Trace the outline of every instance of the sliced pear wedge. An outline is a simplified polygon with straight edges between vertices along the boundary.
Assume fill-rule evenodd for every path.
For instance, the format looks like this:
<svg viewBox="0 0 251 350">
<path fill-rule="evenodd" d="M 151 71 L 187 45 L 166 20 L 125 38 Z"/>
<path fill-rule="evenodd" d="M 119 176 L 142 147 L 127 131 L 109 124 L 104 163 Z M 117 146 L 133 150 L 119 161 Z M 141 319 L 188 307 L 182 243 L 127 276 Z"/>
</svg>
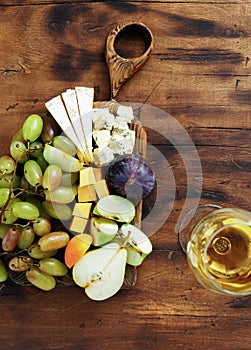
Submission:
<svg viewBox="0 0 251 350">
<path fill-rule="evenodd" d="M 131 202 L 125 198 L 115 195 L 110 195 L 103 197 L 97 202 L 96 209 L 98 213 L 102 216 L 106 218 L 112 219 L 117 221 L 120 222 L 130 223 L 133 219 L 135 215 L 135 207 L 132 202 Z"/>
<path fill-rule="evenodd" d="M 127 253 L 127 264 L 133 266 L 137 266 L 141 265 L 147 255 L 140 252 L 133 247 L 132 246 L 128 246 L 126 247 Z"/>
<path fill-rule="evenodd" d="M 152 244 L 150 240 L 143 231 L 142 231 L 135 226 L 131 224 L 123 224 L 120 230 L 120 236 L 125 239 L 128 239 L 128 243 L 133 247 L 140 253 L 145 254 L 147 255 L 151 253 L 152 249 Z"/>
<path fill-rule="evenodd" d="M 96 246 L 100 246 L 105 244 L 111 241 L 116 235 L 118 231 L 118 224 L 114 221 L 113 220 L 101 217 L 92 217 L 90 221 L 90 231 L 91 235 L 93 238 L 93 245 Z"/>
<path fill-rule="evenodd" d="M 87 252 L 73 267 L 73 279 L 78 286 L 85 288 L 85 292 L 90 299 L 99 301 L 107 299 L 111 297 L 119 291 L 123 284 L 127 257 L 127 252 L 125 248 L 116 243 L 111 243 L 92 251 Z"/>
</svg>

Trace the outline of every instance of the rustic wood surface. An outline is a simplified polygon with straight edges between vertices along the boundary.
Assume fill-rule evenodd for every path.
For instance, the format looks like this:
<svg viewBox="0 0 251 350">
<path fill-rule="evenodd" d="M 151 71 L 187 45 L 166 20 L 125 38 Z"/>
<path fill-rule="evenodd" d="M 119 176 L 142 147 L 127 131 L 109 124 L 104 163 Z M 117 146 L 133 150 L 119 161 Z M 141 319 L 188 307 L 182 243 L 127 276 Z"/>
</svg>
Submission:
<svg viewBox="0 0 251 350">
<path fill-rule="evenodd" d="M 251 31 L 250 27 L 251 3 L 246 0 L 160 1 L 148 0 L 128 2 L 124 1 L 14 0 L 0 0 L 0 121 L 0 154 L 6 154 L 12 136 L 28 115 L 34 112 L 39 113 L 45 110 L 44 103 L 64 90 L 78 85 L 95 87 L 97 101 L 110 98 L 109 78 L 104 59 L 104 41 L 110 30 L 119 22 L 140 21 L 150 27 L 154 37 L 154 47 L 152 55 L 143 68 L 123 86 L 118 96 L 118 101 L 130 101 L 152 105 L 171 115 L 187 131 L 197 148 L 203 170 L 201 203 L 211 202 L 226 206 L 238 206 L 250 210 L 250 195 L 251 73 Z M 233 298 L 220 296 L 206 290 L 197 283 L 187 265 L 185 256 L 179 246 L 175 227 L 186 198 L 187 183 L 186 170 L 179 153 L 167 138 L 157 132 L 155 126 L 167 128 L 168 119 L 152 120 L 152 128 L 147 128 L 149 142 L 165 156 L 175 181 L 176 198 L 169 216 L 165 212 L 160 214 L 164 223 L 151 238 L 155 249 L 138 270 L 137 286 L 129 290 L 122 290 L 114 297 L 104 302 L 94 302 L 88 299 L 79 287 L 58 287 L 49 293 L 41 292 L 34 288 L 9 285 L 0 291 L 0 348 L 9 350 L 24 349 L 178 349 L 251 349 L 251 297 Z M 128 38 L 127 51 L 122 44 L 121 52 L 128 55 L 143 48 Z M 159 173 L 163 173 L 163 162 L 155 165 Z M 180 143 L 181 149 L 186 149 L 187 145 Z"/>
</svg>

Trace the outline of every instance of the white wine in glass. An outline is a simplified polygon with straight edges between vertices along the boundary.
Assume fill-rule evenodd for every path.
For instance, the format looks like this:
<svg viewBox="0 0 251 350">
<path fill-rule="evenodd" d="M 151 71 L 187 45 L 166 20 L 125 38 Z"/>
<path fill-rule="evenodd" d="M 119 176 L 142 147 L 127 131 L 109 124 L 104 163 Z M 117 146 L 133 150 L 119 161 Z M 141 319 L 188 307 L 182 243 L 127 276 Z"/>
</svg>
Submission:
<svg viewBox="0 0 251 350">
<path fill-rule="evenodd" d="M 186 246 L 186 251 L 188 263 L 198 281 L 205 287 L 219 293 L 235 296 L 242 296 L 251 294 L 251 212 L 237 208 L 216 208 L 212 206 L 209 211 L 208 205 L 199 207 L 200 217 L 193 227 L 190 232 L 186 231 L 186 235 L 184 235 L 184 227 L 180 232 L 180 239 L 182 247 Z M 207 213 L 202 214 L 204 208 Z M 187 240 L 186 244 L 184 241 L 184 236 Z"/>
</svg>

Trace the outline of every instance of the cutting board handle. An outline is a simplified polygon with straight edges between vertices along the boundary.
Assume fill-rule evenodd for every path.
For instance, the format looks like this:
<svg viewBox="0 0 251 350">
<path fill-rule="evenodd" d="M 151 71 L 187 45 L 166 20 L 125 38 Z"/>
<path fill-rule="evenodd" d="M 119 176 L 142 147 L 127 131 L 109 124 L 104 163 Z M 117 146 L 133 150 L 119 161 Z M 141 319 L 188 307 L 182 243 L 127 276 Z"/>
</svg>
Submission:
<svg viewBox="0 0 251 350">
<path fill-rule="evenodd" d="M 151 32 L 148 27 L 144 24 L 140 22 L 128 22 L 119 24 L 110 32 L 107 38 L 106 43 L 105 55 L 107 66 L 109 71 L 111 88 L 111 100 L 115 100 L 120 88 L 135 72 L 141 68 L 149 57 L 151 53 L 153 46 L 153 36 Z M 115 47 L 115 43 L 116 39 L 120 33 L 128 27 L 134 31 L 134 30 L 141 35 L 145 43 L 145 50 L 143 54 L 139 57 L 127 58 L 121 57 L 116 51 Z"/>
</svg>

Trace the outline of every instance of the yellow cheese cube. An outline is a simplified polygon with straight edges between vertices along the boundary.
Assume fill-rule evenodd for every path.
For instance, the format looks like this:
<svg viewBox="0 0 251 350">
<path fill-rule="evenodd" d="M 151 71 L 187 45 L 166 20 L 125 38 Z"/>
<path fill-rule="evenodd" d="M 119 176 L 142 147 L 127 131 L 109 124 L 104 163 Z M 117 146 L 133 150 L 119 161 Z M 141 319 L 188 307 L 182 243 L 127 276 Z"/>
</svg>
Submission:
<svg viewBox="0 0 251 350">
<path fill-rule="evenodd" d="M 95 180 L 98 181 L 102 179 L 102 169 L 100 168 L 93 168 L 95 177 Z"/>
<path fill-rule="evenodd" d="M 95 201 L 97 197 L 96 192 L 94 185 L 88 185 L 86 186 L 82 186 L 84 187 L 79 186 L 78 189 L 78 202 L 86 202 Z"/>
<path fill-rule="evenodd" d="M 74 216 L 73 217 L 70 226 L 70 230 L 79 233 L 83 233 L 85 230 L 86 226 L 88 222 L 88 219 L 80 217 Z"/>
<path fill-rule="evenodd" d="M 96 181 L 94 171 L 95 170 L 91 167 L 87 167 L 83 169 L 82 169 L 79 174 L 80 174 L 79 184 L 80 186 L 81 187 L 94 184 Z"/>
<path fill-rule="evenodd" d="M 95 189 L 98 196 L 100 198 L 104 197 L 110 194 L 109 191 L 106 180 L 104 179 L 97 181 L 94 186 L 95 186 Z"/>
<path fill-rule="evenodd" d="M 90 214 L 92 203 L 76 203 L 73 210 L 72 215 L 83 218 L 88 219 Z"/>
</svg>

